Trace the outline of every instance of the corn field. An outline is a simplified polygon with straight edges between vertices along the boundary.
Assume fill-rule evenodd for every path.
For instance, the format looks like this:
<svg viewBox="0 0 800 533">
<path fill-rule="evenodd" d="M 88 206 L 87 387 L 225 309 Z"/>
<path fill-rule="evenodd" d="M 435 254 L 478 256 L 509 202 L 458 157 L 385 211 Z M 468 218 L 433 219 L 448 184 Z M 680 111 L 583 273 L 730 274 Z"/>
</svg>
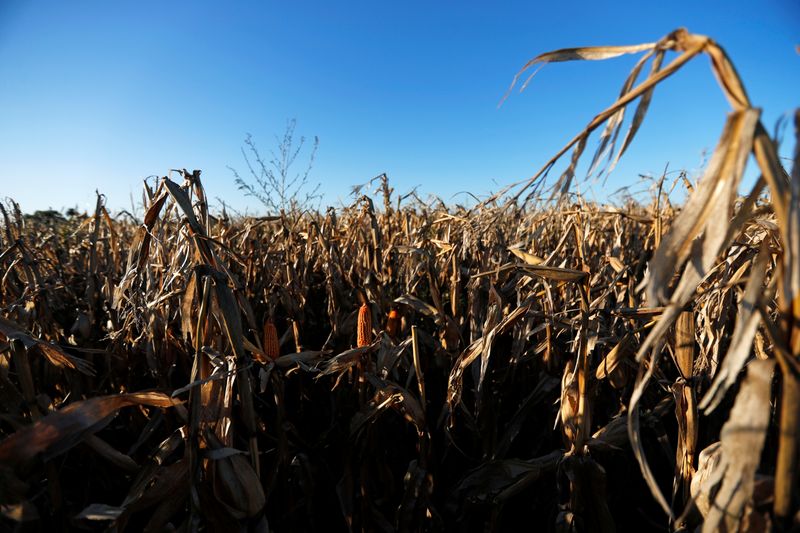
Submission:
<svg viewBox="0 0 800 533">
<path fill-rule="evenodd" d="M 710 38 L 678 30 L 651 44 L 559 50 L 535 57 L 521 72 L 544 63 L 641 55 L 618 96 L 535 175 L 472 207 L 397 195 L 384 174 L 377 179 L 374 198 L 364 194 L 345 209 L 238 218 L 210 211 L 200 172 L 176 171 L 144 188 L 143 214 L 111 216 L 100 194 L 94 212 L 56 220 L 30 217 L 12 199 L 0 205 L 0 526 L 8 530 L 215 531 L 645 531 L 736 531 L 791 530 L 800 527 L 797 476 L 800 368 L 800 155 L 789 174 L 725 52 Z M 585 201 L 572 187 L 589 135 L 601 131 L 591 168 L 612 168 L 630 145 L 644 119 L 656 87 L 688 62 L 705 54 L 732 108 L 703 177 L 676 181 L 687 197 L 680 205 L 671 202 L 665 177 L 655 182 L 650 200 L 611 206 Z M 751 154 L 761 174 L 747 194 L 739 196 L 741 179 Z M 558 160 L 572 149 L 565 172 L 546 190 L 547 176 Z"/>
</svg>

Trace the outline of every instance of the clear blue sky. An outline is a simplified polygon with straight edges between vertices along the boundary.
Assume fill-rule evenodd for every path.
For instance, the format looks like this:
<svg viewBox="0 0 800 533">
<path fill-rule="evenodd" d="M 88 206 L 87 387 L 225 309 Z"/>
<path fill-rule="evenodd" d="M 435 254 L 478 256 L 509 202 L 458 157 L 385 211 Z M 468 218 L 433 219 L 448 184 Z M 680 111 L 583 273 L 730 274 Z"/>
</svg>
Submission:
<svg viewBox="0 0 800 533">
<path fill-rule="evenodd" d="M 26 210 L 93 206 L 95 188 L 106 194 L 111 208 L 129 207 L 131 192 L 139 202 L 142 178 L 174 168 L 202 169 L 208 195 L 257 212 L 260 206 L 237 191 L 227 166 L 244 167 L 239 149 L 247 131 L 266 152 L 289 118 L 297 117 L 297 133 L 321 138 L 312 178 L 322 182 L 327 204 L 348 199 L 349 188 L 385 171 L 398 192 L 420 185 L 422 193 L 436 193 L 446 199 L 465 189 L 481 195 L 531 174 L 595 114 L 613 100 L 636 56 L 598 62 L 564 63 L 546 66 L 523 94 L 514 93 L 499 110 L 497 105 L 517 69 L 537 53 L 568 46 L 653 42 L 678 26 L 714 37 L 731 55 L 755 104 L 764 108 L 764 122 L 770 130 L 778 116 L 800 105 L 800 3 L 795 1 L 591 2 L 198 2 L 50 2 L 1 0 L 0 15 L 0 197 L 11 196 Z M 703 57 L 657 90 L 647 122 L 625 160 L 598 196 L 632 181 L 640 173 L 659 173 L 666 166 L 697 171 L 704 149 L 713 149 L 728 108 Z M 791 154 L 792 130 L 781 152 Z"/>
</svg>

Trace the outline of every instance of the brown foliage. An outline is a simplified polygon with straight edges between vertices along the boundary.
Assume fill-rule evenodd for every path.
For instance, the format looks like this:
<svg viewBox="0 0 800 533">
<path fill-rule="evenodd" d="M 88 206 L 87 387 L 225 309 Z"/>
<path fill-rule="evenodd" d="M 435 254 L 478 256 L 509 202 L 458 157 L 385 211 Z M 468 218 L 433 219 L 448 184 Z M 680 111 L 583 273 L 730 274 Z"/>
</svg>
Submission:
<svg viewBox="0 0 800 533">
<path fill-rule="evenodd" d="M 556 529 L 604 530 L 642 528 L 796 526 L 795 478 L 800 390 L 800 245 L 800 164 L 789 177 L 724 51 L 709 38 L 676 31 L 652 44 L 560 50 L 539 56 L 529 64 L 643 53 L 617 99 L 509 199 L 498 196 L 472 208 L 392 195 L 386 175 L 380 177 L 383 211 L 366 195 L 338 211 L 236 219 L 210 214 L 199 172 L 181 171 L 145 188 L 143 221 L 109 216 L 99 196 L 94 215 L 47 224 L 23 217 L 17 205 L 0 206 L 0 499 L 3 527 L 145 529 L 316 530 L 506 530 L 523 520 Z M 696 184 L 681 176 L 689 197 L 681 207 L 671 204 L 665 175 L 653 183 L 651 200 L 600 206 L 569 192 L 588 135 L 605 124 L 591 167 L 598 169 L 606 152 L 611 167 L 631 144 L 658 84 L 699 54 L 706 54 L 733 109 L 705 175 Z M 560 203 L 540 201 L 542 177 L 570 147 L 574 154 L 553 191 Z M 752 152 L 763 176 L 743 199 L 737 194 L 745 163 Z M 627 105 L 638 100 L 631 125 L 614 153 Z M 279 354 L 292 336 L 295 353 Z M 679 55 L 664 66 L 668 51 Z"/>
</svg>

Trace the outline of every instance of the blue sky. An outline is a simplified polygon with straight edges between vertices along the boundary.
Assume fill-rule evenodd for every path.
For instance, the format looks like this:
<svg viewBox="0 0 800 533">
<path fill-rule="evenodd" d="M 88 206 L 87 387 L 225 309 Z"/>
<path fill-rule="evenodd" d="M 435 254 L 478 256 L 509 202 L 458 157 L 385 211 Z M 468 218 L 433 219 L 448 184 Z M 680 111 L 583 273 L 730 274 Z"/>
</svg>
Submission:
<svg viewBox="0 0 800 533">
<path fill-rule="evenodd" d="M 262 151 L 268 152 L 289 118 L 297 118 L 297 134 L 321 138 L 312 180 L 321 182 L 326 205 L 348 200 L 349 188 L 385 171 L 400 193 L 419 185 L 422 193 L 436 193 L 446 200 L 464 201 L 463 190 L 482 195 L 532 174 L 597 112 L 613 101 L 636 56 L 601 61 L 547 65 L 523 94 L 514 93 L 500 109 L 497 105 L 516 71 L 533 55 L 560 47 L 650 42 L 680 26 L 714 37 L 730 54 L 769 130 L 780 115 L 797 107 L 800 82 L 800 4 L 794 1 L 610 2 L 273 2 L 49 2 L 5 0 L 0 3 L 0 194 L 18 200 L 24 210 L 93 206 L 95 188 L 107 195 L 110 207 L 125 208 L 141 199 L 141 179 L 176 168 L 202 169 L 208 195 L 256 213 L 260 206 L 236 189 L 228 166 L 244 169 L 240 148 L 248 131 Z M 705 150 L 713 149 L 728 109 L 704 58 L 699 58 L 656 91 L 648 118 L 631 150 L 606 184 L 591 190 L 599 199 L 643 173 L 659 174 L 666 165 L 698 172 Z M 781 153 L 790 155 L 792 131 Z M 589 158 L 596 141 L 593 137 L 586 152 Z"/>
</svg>

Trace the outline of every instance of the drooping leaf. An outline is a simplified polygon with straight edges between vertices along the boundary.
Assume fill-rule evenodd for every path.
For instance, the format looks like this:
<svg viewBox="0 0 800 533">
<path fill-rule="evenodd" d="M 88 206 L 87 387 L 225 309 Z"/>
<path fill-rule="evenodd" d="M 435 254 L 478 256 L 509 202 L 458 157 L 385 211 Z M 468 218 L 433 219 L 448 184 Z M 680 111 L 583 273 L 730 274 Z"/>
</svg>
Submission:
<svg viewBox="0 0 800 533">
<path fill-rule="evenodd" d="M 73 403 L 44 417 L 32 425 L 19 430 L 0 442 L 0 464 L 11 465 L 27 461 L 41 453 L 46 457 L 53 457 L 66 451 L 79 443 L 88 436 L 97 432 L 107 425 L 121 408 L 133 405 L 145 405 L 163 408 L 171 407 L 177 403 L 165 394 L 157 392 L 140 392 L 136 393 L 96 397 Z"/>
<path fill-rule="evenodd" d="M 739 526 L 739 519 L 745 506 L 752 496 L 754 477 L 760 459 L 771 415 L 770 394 L 774 361 L 770 360 L 755 360 L 749 364 L 747 374 L 730 415 L 721 432 L 721 458 L 706 483 L 706 488 L 720 484 L 703 524 L 703 532 L 719 531 L 722 526 L 728 531 L 736 531 Z"/>
<path fill-rule="evenodd" d="M 719 405 L 728 390 L 736 381 L 740 372 L 745 365 L 752 349 L 752 345 L 761 317 L 758 311 L 758 300 L 762 297 L 763 283 L 771 252 L 766 238 L 750 270 L 750 274 L 744 294 L 740 303 L 735 326 L 729 349 L 713 382 L 700 404 L 700 408 L 709 413 Z"/>
</svg>

